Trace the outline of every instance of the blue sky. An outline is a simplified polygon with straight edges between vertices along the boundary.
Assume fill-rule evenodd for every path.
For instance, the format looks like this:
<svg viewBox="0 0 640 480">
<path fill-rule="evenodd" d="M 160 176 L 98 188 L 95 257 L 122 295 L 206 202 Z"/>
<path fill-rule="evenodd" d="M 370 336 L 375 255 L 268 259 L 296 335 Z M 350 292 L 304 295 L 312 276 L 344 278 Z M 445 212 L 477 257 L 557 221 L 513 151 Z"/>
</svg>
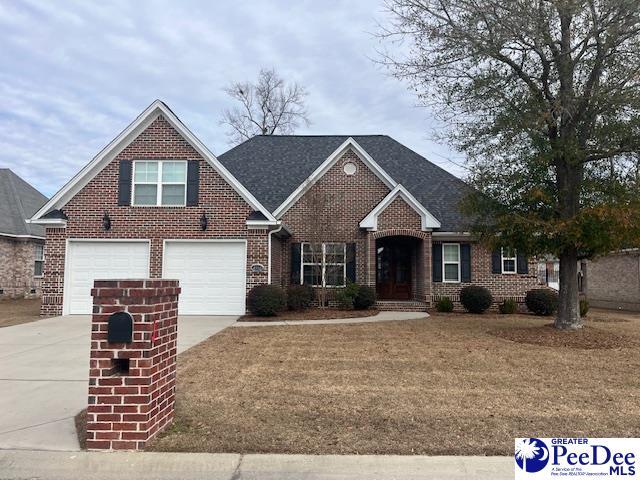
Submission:
<svg viewBox="0 0 640 480">
<path fill-rule="evenodd" d="M 261 67 L 274 68 L 285 78 L 303 83 L 309 93 L 307 101 L 311 125 L 296 131 L 301 134 L 388 134 L 460 177 L 463 173 L 461 156 L 431 139 L 434 131 L 441 128 L 428 108 L 416 107 L 416 99 L 407 88 L 373 60 L 380 45 L 372 33 L 386 17 L 381 0 L 317 1 L 116 1 L 69 1 L 0 0 L 0 44 L 3 50 L 0 65 L 0 167 L 9 167 L 48 196 L 53 194 L 157 97 L 165 101 L 189 128 L 217 155 L 231 147 L 219 121 L 224 108 L 232 105 L 222 89 L 232 81 L 253 80 Z"/>
</svg>

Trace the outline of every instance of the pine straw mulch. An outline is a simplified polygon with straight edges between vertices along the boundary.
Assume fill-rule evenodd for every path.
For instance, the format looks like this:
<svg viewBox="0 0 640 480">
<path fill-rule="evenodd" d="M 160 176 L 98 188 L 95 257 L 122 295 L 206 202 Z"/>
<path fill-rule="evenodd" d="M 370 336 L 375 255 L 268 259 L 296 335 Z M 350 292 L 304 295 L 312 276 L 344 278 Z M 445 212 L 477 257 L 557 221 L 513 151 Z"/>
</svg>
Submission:
<svg viewBox="0 0 640 480">
<path fill-rule="evenodd" d="M 318 308 L 312 308 L 300 311 L 284 311 L 275 316 L 268 317 L 249 315 L 244 315 L 237 320 L 240 322 L 252 322 L 256 321 L 265 322 L 288 321 L 319 320 L 330 319 L 342 319 L 367 317 L 375 315 L 380 312 L 376 309 L 358 310 L 348 310 L 329 308 L 322 309 Z"/>
<path fill-rule="evenodd" d="M 636 437 L 640 431 L 640 347 L 640 314 L 627 323 L 604 323 L 585 328 L 586 335 L 616 335 L 627 340 L 619 348 L 587 349 L 558 345 L 537 345 L 504 340 L 489 332 L 528 329 L 546 332 L 548 319 L 525 315 L 505 315 L 435 314 L 424 320 L 343 325 L 310 325 L 279 327 L 229 328 L 178 356 L 176 423 L 152 442 L 148 449 L 160 451 L 333 454 L 512 455 L 514 437 L 528 436 L 607 437 Z"/>
<path fill-rule="evenodd" d="M 33 322 L 41 319 L 40 314 L 41 299 L 37 298 L 35 299 L 8 299 L 0 300 L 0 328 Z"/>
</svg>

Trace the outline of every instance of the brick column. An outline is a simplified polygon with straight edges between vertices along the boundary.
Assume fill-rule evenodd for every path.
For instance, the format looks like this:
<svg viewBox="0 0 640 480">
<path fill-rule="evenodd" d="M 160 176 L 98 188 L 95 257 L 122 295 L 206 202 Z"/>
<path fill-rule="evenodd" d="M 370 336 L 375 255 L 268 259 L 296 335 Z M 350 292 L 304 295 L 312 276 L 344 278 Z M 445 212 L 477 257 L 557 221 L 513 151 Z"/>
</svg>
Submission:
<svg viewBox="0 0 640 480">
<path fill-rule="evenodd" d="M 140 280 L 96 280 L 92 292 L 94 299 L 91 340 L 89 392 L 87 414 L 87 449 L 92 450 L 142 450 L 147 442 L 170 424 L 174 415 L 178 301 L 180 290 L 177 280 L 144 279 Z M 129 312 L 133 319 L 133 341 L 129 343 L 111 343 L 107 341 L 108 321 L 111 314 L 120 311 Z"/>
</svg>

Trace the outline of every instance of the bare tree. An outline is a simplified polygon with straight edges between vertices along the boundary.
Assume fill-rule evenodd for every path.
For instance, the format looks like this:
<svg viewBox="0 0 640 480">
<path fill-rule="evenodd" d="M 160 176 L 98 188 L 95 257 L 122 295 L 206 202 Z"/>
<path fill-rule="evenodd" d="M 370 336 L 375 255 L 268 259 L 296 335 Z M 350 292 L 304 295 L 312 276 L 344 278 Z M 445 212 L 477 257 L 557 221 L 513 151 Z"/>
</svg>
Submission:
<svg viewBox="0 0 640 480">
<path fill-rule="evenodd" d="M 224 110 L 222 119 L 220 123 L 229 127 L 228 135 L 231 143 L 238 144 L 256 135 L 292 134 L 301 124 L 310 125 L 305 102 L 307 94 L 306 90 L 296 82 L 287 84 L 274 69 L 262 69 L 259 74 L 257 82 L 253 83 L 248 81 L 233 83 L 224 90 L 231 98 L 238 101 L 240 105 L 233 108 Z"/>
</svg>

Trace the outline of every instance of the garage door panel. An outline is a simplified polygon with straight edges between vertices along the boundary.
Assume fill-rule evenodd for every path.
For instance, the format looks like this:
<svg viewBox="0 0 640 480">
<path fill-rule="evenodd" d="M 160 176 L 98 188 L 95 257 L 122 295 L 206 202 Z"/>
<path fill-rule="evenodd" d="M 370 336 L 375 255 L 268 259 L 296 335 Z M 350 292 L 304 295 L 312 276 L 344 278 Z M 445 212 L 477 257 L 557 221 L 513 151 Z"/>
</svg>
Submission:
<svg viewBox="0 0 640 480">
<path fill-rule="evenodd" d="M 69 242 L 67 268 L 67 284 L 65 285 L 67 308 L 69 314 L 90 314 L 92 310 L 92 300 L 90 293 L 94 280 L 99 279 L 143 278 L 149 277 L 149 244 L 145 242 L 93 242 L 74 241 Z"/>
<path fill-rule="evenodd" d="M 169 241 L 165 244 L 163 278 L 175 278 L 180 281 L 181 293 L 179 300 L 179 313 L 184 314 L 213 315 L 242 315 L 245 311 L 246 246 L 244 242 L 233 241 L 225 242 L 191 242 Z"/>
</svg>

